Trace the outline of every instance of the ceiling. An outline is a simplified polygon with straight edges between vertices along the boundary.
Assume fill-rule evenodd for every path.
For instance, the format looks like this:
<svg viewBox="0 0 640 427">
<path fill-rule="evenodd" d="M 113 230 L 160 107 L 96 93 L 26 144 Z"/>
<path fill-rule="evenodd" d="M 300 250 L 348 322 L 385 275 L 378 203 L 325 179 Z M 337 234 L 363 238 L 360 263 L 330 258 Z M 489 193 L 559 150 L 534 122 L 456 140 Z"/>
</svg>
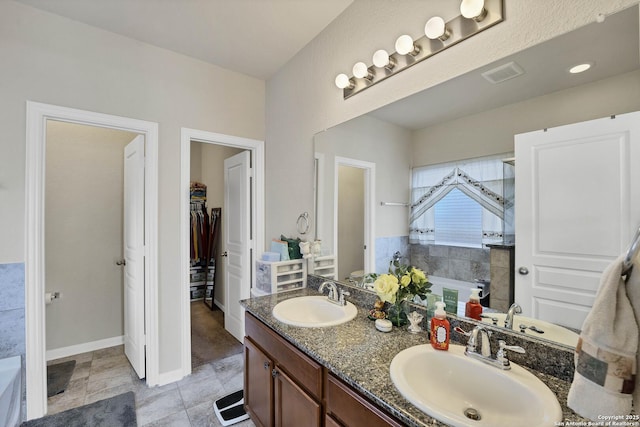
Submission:
<svg viewBox="0 0 640 427">
<path fill-rule="evenodd" d="M 353 0 L 118 0 L 15 0 L 21 3 L 134 39 L 205 61 L 227 69 L 266 80 L 285 64 L 351 4 Z"/>
<path fill-rule="evenodd" d="M 112 32 L 205 61 L 230 70 L 267 80 L 349 6 L 352 0 L 56 0 L 14 0 L 22 3 Z M 415 130 L 446 121 L 634 70 L 640 68 L 639 50 L 638 5 L 608 17 L 603 23 L 594 23 L 521 52 L 374 111 L 370 115 L 405 128 Z M 491 84 L 482 77 L 481 73 L 514 60 L 526 72 L 522 76 L 497 84 Z M 589 60 L 596 65 L 587 72 L 572 76 L 566 71 L 570 66 Z"/>
<path fill-rule="evenodd" d="M 414 131 L 429 126 L 561 90 L 635 70 L 640 68 L 639 45 L 638 5 L 607 17 L 603 23 L 593 23 L 513 55 L 381 108 L 368 114 L 383 120 Z M 489 83 L 480 74 L 514 60 L 524 70 L 525 74 L 498 84 Z M 593 62 L 594 66 L 587 72 L 573 75 L 567 72 L 569 67 L 586 61 Z"/>
</svg>

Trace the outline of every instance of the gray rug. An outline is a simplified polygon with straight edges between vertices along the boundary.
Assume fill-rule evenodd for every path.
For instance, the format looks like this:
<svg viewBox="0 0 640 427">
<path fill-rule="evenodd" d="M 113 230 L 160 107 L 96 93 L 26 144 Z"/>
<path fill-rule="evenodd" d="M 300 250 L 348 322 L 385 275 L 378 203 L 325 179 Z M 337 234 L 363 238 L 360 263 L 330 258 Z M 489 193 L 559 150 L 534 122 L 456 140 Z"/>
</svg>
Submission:
<svg viewBox="0 0 640 427">
<path fill-rule="evenodd" d="M 135 404 L 135 397 L 133 392 L 128 392 L 117 396 L 92 403 L 87 405 L 37 419 L 28 421 L 22 424 L 21 427 L 137 427 L 137 422 Z"/>
<path fill-rule="evenodd" d="M 50 397 L 61 393 L 65 391 L 68 385 L 74 370 L 76 363 L 75 359 L 70 361 L 64 362 L 47 366 L 47 396 Z"/>
</svg>

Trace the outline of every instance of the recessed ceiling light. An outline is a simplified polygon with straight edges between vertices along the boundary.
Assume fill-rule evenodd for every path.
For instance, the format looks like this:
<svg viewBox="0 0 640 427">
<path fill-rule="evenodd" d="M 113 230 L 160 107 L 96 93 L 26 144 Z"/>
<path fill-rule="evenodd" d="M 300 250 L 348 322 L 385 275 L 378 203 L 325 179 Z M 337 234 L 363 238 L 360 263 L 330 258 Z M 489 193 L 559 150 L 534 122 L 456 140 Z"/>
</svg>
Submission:
<svg viewBox="0 0 640 427">
<path fill-rule="evenodd" d="M 574 74 L 576 74 L 584 72 L 590 69 L 594 64 L 591 62 L 585 62 L 587 63 L 583 63 L 575 65 L 568 69 L 569 73 Z"/>
</svg>

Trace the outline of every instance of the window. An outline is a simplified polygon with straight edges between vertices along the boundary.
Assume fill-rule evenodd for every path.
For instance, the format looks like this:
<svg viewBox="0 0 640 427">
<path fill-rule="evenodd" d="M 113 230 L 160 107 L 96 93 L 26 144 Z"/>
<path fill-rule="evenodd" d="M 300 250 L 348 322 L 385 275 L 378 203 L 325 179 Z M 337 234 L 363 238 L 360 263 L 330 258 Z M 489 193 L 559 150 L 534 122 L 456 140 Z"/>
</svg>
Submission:
<svg viewBox="0 0 640 427">
<path fill-rule="evenodd" d="M 482 207 L 472 199 L 457 189 L 454 189 L 434 205 L 434 215 L 435 223 L 434 230 L 435 240 L 438 244 L 456 246 L 482 247 Z"/>
<path fill-rule="evenodd" d="M 504 197 L 503 199 L 503 164 L 502 159 L 509 156 L 509 154 L 416 168 L 412 172 L 412 200 L 410 224 L 410 243 L 437 244 L 470 247 L 482 247 L 483 244 L 501 242 L 503 237 Z"/>
</svg>

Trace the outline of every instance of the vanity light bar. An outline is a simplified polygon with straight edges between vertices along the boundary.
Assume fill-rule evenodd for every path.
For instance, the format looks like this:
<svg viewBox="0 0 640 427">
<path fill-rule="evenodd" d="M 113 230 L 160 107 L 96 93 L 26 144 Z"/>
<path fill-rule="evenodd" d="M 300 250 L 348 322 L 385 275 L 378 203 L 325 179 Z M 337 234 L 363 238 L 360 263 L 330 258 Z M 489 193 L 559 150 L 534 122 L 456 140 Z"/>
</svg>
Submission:
<svg viewBox="0 0 640 427">
<path fill-rule="evenodd" d="M 358 64 L 357 76 L 349 77 L 345 74 L 340 74 L 336 79 L 336 85 L 343 90 L 343 98 L 346 99 L 442 51 L 503 21 L 503 0 L 462 0 L 462 7 L 472 2 L 475 6 L 483 3 L 479 16 L 465 18 L 462 14 L 445 23 L 443 27 L 439 19 L 434 20 L 428 25 L 430 32 L 429 36 L 425 35 L 413 42 L 413 49 L 405 47 L 407 40 L 399 40 L 401 49 L 396 45 L 396 49 L 406 53 L 395 52 L 389 55 L 388 61 L 383 61 L 380 57 L 381 51 L 377 51 L 374 60 L 375 65 L 367 67 L 366 72 L 362 68 L 363 63 Z M 441 33 L 434 36 L 431 32 L 434 27 L 441 27 Z"/>
</svg>

